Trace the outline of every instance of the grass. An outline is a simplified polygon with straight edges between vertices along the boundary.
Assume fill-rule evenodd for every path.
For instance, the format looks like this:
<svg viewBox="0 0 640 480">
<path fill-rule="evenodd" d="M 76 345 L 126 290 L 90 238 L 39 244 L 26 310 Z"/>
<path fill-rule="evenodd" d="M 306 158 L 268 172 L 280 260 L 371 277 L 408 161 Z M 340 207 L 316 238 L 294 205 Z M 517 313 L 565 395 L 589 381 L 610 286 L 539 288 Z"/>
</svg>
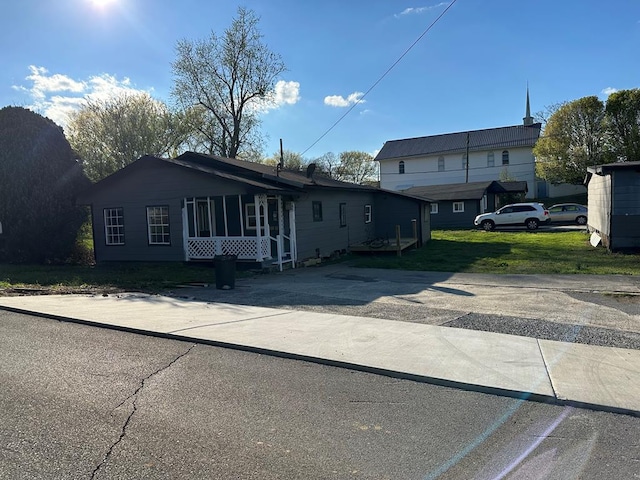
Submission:
<svg viewBox="0 0 640 480">
<path fill-rule="evenodd" d="M 613 274 L 640 275 L 640 255 L 612 253 L 601 247 L 591 248 L 587 233 L 576 231 L 542 231 L 532 232 L 522 231 L 510 232 L 506 231 L 488 232 L 473 230 L 459 231 L 432 231 L 432 240 L 420 249 L 405 252 L 401 258 L 391 254 L 348 256 L 355 266 L 425 271 L 433 271 L 514 274 Z M 213 264 L 151 263 L 118 263 L 93 266 L 67 265 L 14 265 L 0 264 L 0 291 L 16 289 L 38 289 L 61 293 L 79 291 L 109 291 L 118 290 L 158 292 L 183 284 L 194 283 L 213 283 L 215 279 Z"/>
<path fill-rule="evenodd" d="M 588 233 L 577 231 L 539 231 L 535 232 L 519 231 L 512 232 L 502 231 L 488 232 L 473 230 L 459 231 L 432 231 L 432 240 L 420 249 L 407 252 L 401 257 L 393 255 L 360 256 L 354 258 L 354 265 L 362 267 L 400 269 L 409 270 L 509 274 L 613 274 L 636 275 L 640 274 L 640 255 L 611 253 L 602 247 L 594 248 L 590 245 Z"/>
<path fill-rule="evenodd" d="M 26 288 L 31 289 L 44 289 L 56 292 L 91 290 L 120 290 L 158 292 L 182 284 L 201 282 L 210 284 L 215 280 L 214 271 L 211 264 L 199 264 L 189 265 L 178 263 L 127 263 L 125 264 L 109 264 L 94 266 L 56 265 L 16 265 L 0 264 L 0 289 Z"/>
</svg>

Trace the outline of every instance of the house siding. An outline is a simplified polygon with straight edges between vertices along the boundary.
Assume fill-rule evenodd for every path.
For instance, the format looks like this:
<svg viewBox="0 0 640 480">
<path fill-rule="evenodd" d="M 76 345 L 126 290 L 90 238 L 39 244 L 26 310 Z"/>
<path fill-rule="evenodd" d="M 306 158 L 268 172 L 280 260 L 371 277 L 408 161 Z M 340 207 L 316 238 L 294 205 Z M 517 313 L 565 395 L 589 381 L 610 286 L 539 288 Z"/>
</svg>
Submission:
<svg viewBox="0 0 640 480">
<path fill-rule="evenodd" d="M 93 194 L 92 209 L 94 225 L 99 225 L 94 230 L 95 253 L 97 262 L 110 261 L 185 261 L 182 222 L 182 204 L 186 192 L 193 197 L 201 197 L 223 195 L 235 195 L 248 193 L 243 185 L 200 175 L 195 172 L 169 164 L 158 163 L 151 168 L 131 169 L 126 176 L 122 176 L 115 188 L 98 190 Z M 146 206 L 164 205 L 169 207 L 171 245 L 148 245 Z M 104 228 L 102 216 L 104 208 L 123 208 L 125 245 L 106 245 Z"/>
<path fill-rule="evenodd" d="M 431 228 L 436 229 L 463 228 L 474 228 L 474 220 L 477 215 L 481 213 L 480 200 L 460 200 L 464 205 L 464 212 L 454 212 L 453 207 L 454 201 L 438 201 L 438 213 L 431 215 Z"/>
<path fill-rule="evenodd" d="M 394 195 L 381 193 L 377 197 L 374 206 L 374 217 L 376 221 L 375 237 L 393 240 L 396 238 L 396 225 L 400 225 L 401 235 L 402 238 L 411 238 L 413 235 L 413 220 L 417 220 L 418 235 L 423 243 L 430 239 L 429 209 L 429 204 L 425 202 L 422 206 L 418 203 L 409 199 L 394 196 Z M 421 212 L 421 208 L 427 212 Z"/>
<path fill-rule="evenodd" d="M 463 151 L 444 155 L 445 163 L 445 171 L 438 171 L 438 161 L 439 155 L 380 160 L 380 168 L 381 188 L 392 190 L 404 190 L 416 186 L 439 185 L 465 183 L 467 172 L 462 166 Z M 527 198 L 532 198 L 536 195 L 535 162 L 531 147 L 502 148 L 469 152 L 468 182 L 499 180 L 505 174 L 511 178 L 520 181 L 526 181 L 528 189 Z M 509 150 L 509 165 L 502 166 L 502 150 Z M 490 151 L 494 153 L 494 167 L 487 167 L 487 155 Z M 405 174 L 398 174 L 398 164 L 399 160 L 404 160 L 405 168 Z"/>
<path fill-rule="evenodd" d="M 376 225 L 375 216 L 374 194 L 370 192 L 322 191 L 314 190 L 305 198 L 296 202 L 296 234 L 298 246 L 298 260 L 303 260 L 317 256 L 326 257 L 337 251 L 346 250 L 349 245 L 366 241 L 374 238 Z M 313 221 L 313 201 L 322 201 L 322 221 Z M 365 223 L 364 207 L 368 204 L 372 205 L 373 211 L 371 223 Z M 340 203 L 346 204 L 346 226 L 340 227 Z"/>
</svg>

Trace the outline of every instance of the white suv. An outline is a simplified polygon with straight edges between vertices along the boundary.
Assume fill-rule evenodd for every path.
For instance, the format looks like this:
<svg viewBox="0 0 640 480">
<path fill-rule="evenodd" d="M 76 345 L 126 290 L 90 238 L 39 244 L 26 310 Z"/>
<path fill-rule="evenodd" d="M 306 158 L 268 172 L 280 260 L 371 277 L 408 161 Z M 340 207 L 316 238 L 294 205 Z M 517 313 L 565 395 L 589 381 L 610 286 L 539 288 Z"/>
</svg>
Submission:
<svg viewBox="0 0 640 480">
<path fill-rule="evenodd" d="M 505 206 L 492 213 L 487 213 L 476 216 L 474 223 L 477 226 L 481 226 L 485 231 L 490 231 L 499 226 L 508 226 L 521 225 L 530 230 L 536 230 L 540 224 L 546 224 L 550 222 L 549 212 L 545 209 L 543 204 L 535 203 L 518 203 Z"/>
</svg>

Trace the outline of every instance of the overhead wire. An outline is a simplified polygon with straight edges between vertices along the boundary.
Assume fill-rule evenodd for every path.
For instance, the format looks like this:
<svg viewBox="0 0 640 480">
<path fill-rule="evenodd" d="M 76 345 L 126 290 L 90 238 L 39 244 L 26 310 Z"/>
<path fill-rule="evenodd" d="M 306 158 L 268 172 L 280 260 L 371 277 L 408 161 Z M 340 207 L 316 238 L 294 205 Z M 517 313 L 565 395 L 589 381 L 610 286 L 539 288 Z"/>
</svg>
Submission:
<svg viewBox="0 0 640 480">
<path fill-rule="evenodd" d="M 366 96 L 392 71 L 403 59 L 422 39 L 438 22 L 458 0 L 452 0 L 441 13 L 422 33 L 400 56 L 369 88 L 344 114 L 340 117 L 316 140 L 307 148 L 302 152 L 302 156 L 317 144 L 337 126 L 355 107 L 359 105 Z"/>
</svg>

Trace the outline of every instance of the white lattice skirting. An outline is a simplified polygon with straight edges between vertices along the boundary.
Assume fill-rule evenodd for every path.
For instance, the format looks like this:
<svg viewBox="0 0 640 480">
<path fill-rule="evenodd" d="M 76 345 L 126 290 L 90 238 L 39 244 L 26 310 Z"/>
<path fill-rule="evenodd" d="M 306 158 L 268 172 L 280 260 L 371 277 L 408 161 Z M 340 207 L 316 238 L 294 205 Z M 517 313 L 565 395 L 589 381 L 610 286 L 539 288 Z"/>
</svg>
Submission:
<svg viewBox="0 0 640 480">
<path fill-rule="evenodd" d="M 255 237 L 212 237 L 210 238 L 187 238 L 187 251 L 188 259 L 212 259 L 217 255 L 227 255 L 231 254 L 236 255 L 239 260 L 258 260 L 258 239 Z M 271 258 L 270 242 L 269 238 L 260 238 L 262 258 Z"/>
</svg>

